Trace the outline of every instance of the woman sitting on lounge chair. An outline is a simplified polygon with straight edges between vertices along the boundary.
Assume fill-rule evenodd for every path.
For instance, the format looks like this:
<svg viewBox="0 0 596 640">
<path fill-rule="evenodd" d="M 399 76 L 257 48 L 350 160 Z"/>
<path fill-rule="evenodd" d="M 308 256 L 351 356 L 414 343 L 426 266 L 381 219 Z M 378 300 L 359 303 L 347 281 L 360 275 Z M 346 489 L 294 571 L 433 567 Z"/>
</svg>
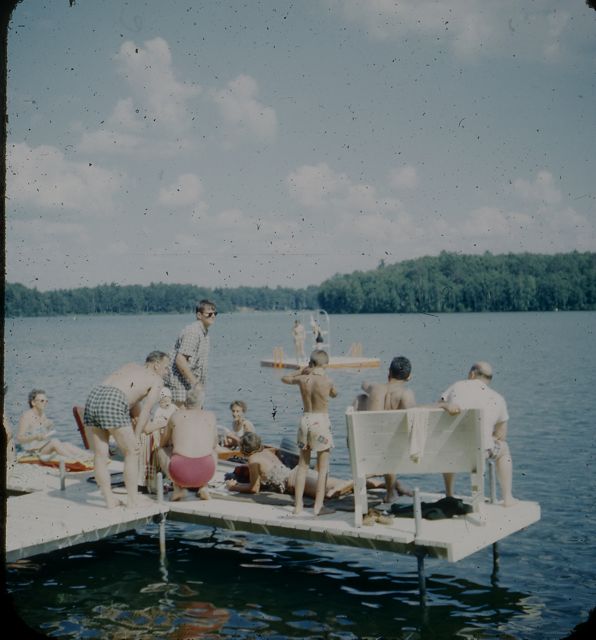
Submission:
<svg viewBox="0 0 596 640">
<path fill-rule="evenodd" d="M 258 494 L 261 490 L 293 495 L 297 471 L 298 447 L 290 438 L 283 438 L 280 446 L 277 450 L 263 448 L 261 439 L 255 432 L 248 432 L 241 437 L 240 444 L 240 450 L 248 459 L 249 482 L 243 483 L 233 480 L 228 480 L 226 484 L 229 490 L 243 493 Z M 326 498 L 335 498 L 350 492 L 353 488 L 352 480 L 327 477 Z M 314 498 L 316 494 L 317 473 L 310 469 L 306 479 L 304 495 Z"/>
<path fill-rule="evenodd" d="M 17 435 L 17 441 L 26 454 L 39 456 L 41 460 L 48 459 L 55 454 L 75 461 L 85 461 L 91 458 L 92 452 L 86 451 L 70 443 L 61 441 L 54 437 L 56 433 L 53 426 L 53 422 L 45 414 L 48 400 L 45 391 L 38 389 L 33 389 L 28 396 L 28 402 L 30 409 L 26 410 L 20 417 Z"/>
</svg>

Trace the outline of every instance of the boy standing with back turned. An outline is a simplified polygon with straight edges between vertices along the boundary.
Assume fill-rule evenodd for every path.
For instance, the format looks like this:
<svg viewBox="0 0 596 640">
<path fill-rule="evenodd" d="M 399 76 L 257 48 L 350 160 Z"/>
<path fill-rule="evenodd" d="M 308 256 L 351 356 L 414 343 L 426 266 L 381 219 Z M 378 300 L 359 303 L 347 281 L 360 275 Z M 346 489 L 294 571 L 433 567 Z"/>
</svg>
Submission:
<svg viewBox="0 0 596 640">
<path fill-rule="evenodd" d="M 333 511 L 324 509 L 323 504 L 329 465 L 329 456 L 333 443 L 328 412 L 328 398 L 337 396 L 337 391 L 332 381 L 324 372 L 329 360 L 328 354 L 322 350 L 316 350 L 311 353 L 309 364 L 296 373 L 282 377 L 282 383 L 299 385 L 303 404 L 304 414 L 300 422 L 297 437 L 300 454 L 295 486 L 295 514 L 300 514 L 303 509 L 303 496 L 307 472 L 310 462 L 311 451 L 317 452 L 317 482 L 314 509 L 314 515 L 324 515 Z"/>
</svg>

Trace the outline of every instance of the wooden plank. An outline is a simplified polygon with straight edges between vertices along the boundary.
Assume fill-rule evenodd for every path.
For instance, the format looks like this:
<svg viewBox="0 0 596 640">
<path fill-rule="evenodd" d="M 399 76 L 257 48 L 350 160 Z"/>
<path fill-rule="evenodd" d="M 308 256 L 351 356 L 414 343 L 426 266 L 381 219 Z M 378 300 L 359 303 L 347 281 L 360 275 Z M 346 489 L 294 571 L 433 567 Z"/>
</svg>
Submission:
<svg viewBox="0 0 596 640">
<path fill-rule="evenodd" d="M 332 356 L 327 367 L 331 369 L 352 368 L 376 368 L 380 367 L 380 359 L 376 358 L 354 357 Z M 259 363 L 263 367 L 281 368 L 292 369 L 298 369 L 306 364 L 298 364 L 295 359 L 282 359 L 280 362 L 271 358 L 265 358 Z"/>
</svg>

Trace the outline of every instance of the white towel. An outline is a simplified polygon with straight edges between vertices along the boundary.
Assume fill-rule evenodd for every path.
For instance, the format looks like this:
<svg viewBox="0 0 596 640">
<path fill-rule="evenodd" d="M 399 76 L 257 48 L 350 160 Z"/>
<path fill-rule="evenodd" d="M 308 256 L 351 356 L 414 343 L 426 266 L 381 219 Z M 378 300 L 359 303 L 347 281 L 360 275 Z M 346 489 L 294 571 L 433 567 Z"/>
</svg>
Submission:
<svg viewBox="0 0 596 640">
<path fill-rule="evenodd" d="M 407 412 L 407 417 L 409 440 L 409 455 L 411 460 L 418 464 L 423 456 L 427 435 L 429 411 L 424 409 L 409 409 Z"/>
</svg>

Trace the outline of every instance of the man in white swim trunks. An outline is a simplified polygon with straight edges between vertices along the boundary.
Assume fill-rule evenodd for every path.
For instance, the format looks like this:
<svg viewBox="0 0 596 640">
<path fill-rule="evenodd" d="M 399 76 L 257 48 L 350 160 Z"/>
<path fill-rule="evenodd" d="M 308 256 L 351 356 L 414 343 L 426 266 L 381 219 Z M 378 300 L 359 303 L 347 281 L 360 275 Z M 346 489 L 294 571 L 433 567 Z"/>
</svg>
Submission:
<svg viewBox="0 0 596 640">
<path fill-rule="evenodd" d="M 495 460 L 497 475 L 501 489 L 504 506 L 509 506 L 517 502 L 512 493 L 512 460 L 509 448 L 506 440 L 509 417 L 505 400 L 501 395 L 488 387 L 493 377 L 492 367 L 487 362 L 479 361 L 472 365 L 467 380 L 458 381 L 449 387 L 441 396 L 439 406 L 447 411 L 451 415 L 456 415 L 463 409 L 482 409 L 484 413 L 483 422 L 483 437 L 488 457 Z M 453 496 L 454 490 L 455 474 L 447 472 L 444 476 L 446 495 Z"/>
<path fill-rule="evenodd" d="M 95 478 L 109 509 L 120 504 L 112 491 L 108 467 L 109 455 L 109 436 L 113 436 L 124 455 L 124 480 L 128 498 L 127 507 L 135 507 L 138 499 L 138 456 L 140 435 L 150 418 L 151 409 L 158 402 L 163 384 L 163 379 L 169 367 L 169 357 L 165 352 L 153 351 L 147 357 L 144 365 L 129 363 L 107 377 L 103 382 L 92 389 L 86 401 L 84 413 L 84 424 L 92 429 L 92 447 L 94 455 Z M 136 416 L 134 431 L 131 416 Z"/>
<path fill-rule="evenodd" d="M 310 462 L 311 452 L 317 452 L 317 468 L 318 472 L 316 496 L 313 510 L 315 515 L 323 515 L 330 511 L 324 509 L 323 504 L 329 466 L 330 449 L 334 446 L 328 412 L 328 400 L 337 396 L 337 391 L 332 381 L 324 372 L 329 360 L 328 354 L 322 350 L 316 350 L 311 353 L 309 364 L 294 374 L 281 377 L 284 384 L 298 384 L 303 402 L 304 413 L 299 426 L 297 438 L 300 454 L 295 489 L 295 515 L 303 511 L 303 497 L 307 472 Z"/>
</svg>

